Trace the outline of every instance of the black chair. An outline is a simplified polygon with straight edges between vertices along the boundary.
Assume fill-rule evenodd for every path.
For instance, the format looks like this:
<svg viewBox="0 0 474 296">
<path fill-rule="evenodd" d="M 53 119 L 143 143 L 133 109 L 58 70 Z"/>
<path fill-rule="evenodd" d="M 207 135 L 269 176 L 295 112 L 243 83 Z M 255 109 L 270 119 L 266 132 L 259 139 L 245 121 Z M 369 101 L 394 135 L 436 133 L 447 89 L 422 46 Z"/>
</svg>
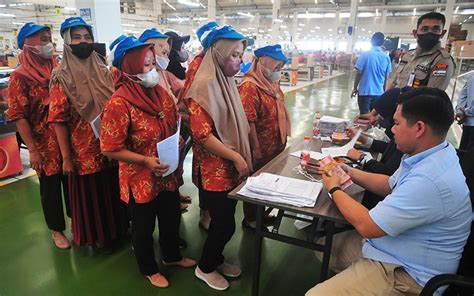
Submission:
<svg viewBox="0 0 474 296">
<path fill-rule="evenodd" d="M 444 296 L 470 296 L 474 295 L 474 222 L 471 226 L 471 232 L 463 252 L 457 274 L 444 274 L 438 275 L 430 279 L 421 292 L 419 296 L 426 296 L 433 295 L 438 288 L 449 285 L 448 289 L 445 291 Z M 466 151 L 457 150 L 463 172 L 466 178 L 466 182 L 471 193 L 471 204 L 474 205 L 473 201 L 474 199 L 474 150 Z"/>
</svg>

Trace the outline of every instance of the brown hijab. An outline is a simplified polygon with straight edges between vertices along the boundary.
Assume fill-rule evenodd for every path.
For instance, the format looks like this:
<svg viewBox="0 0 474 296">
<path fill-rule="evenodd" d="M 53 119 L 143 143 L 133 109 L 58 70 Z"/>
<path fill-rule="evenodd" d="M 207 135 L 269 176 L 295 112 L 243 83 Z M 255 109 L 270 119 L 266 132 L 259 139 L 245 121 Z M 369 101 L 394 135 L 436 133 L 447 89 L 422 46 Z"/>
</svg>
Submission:
<svg viewBox="0 0 474 296">
<path fill-rule="evenodd" d="M 111 72 L 108 69 L 97 52 L 93 51 L 91 55 L 85 59 L 80 59 L 73 54 L 70 45 L 71 41 L 70 32 L 71 29 L 67 29 L 64 34 L 64 42 L 63 59 L 58 67 L 53 70 L 51 81 L 54 83 L 60 83 L 67 96 L 82 118 L 88 122 L 93 121 L 97 116 L 101 114 L 106 102 L 111 96 L 114 91 L 114 84 Z"/>
<path fill-rule="evenodd" d="M 278 117 L 278 122 L 280 133 L 282 143 L 286 143 L 287 136 L 291 136 L 291 124 L 289 114 L 283 99 L 280 94 L 281 90 L 278 82 L 272 82 L 266 78 L 265 73 L 275 68 L 280 61 L 268 56 L 262 56 L 253 62 L 252 66 L 243 78 L 241 84 L 248 82 L 252 83 L 269 95 L 275 98 L 276 102 Z"/>
<path fill-rule="evenodd" d="M 219 65 L 219 61 L 223 62 L 223 59 L 230 56 L 237 46 L 243 42 L 243 40 L 220 39 L 207 51 L 192 83 L 184 99 L 192 98 L 207 112 L 214 122 L 217 133 L 220 139 L 225 145 L 239 153 L 246 161 L 249 167 L 252 167 L 251 153 L 249 141 L 249 125 L 241 102 L 239 93 L 233 77 L 226 77 L 221 69 Z"/>
</svg>

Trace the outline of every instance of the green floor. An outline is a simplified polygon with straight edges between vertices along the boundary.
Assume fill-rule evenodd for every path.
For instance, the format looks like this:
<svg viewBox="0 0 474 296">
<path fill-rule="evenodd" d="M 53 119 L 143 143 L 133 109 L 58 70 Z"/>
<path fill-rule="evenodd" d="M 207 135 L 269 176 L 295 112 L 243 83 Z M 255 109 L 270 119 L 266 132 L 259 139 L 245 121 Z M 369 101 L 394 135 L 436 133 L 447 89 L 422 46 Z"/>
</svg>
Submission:
<svg viewBox="0 0 474 296">
<path fill-rule="evenodd" d="M 129 242 L 125 242 L 111 254 L 96 253 L 87 248 L 74 247 L 68 251 L 63 251 L 54 247 L 51 241 L 50 234 L 44 223 L 39 199 L 39 186 L 36 176 L 0 188 L 0 296 L 21 295 L 208 295 L 250 295 L 252 282 L 253 242 L 253 234 L 241 228 L 242 210 L 240 203 L 236 215 L 237 229 L 235 234 L 225 250 L 225 255 L 228 260 L 239 263 L 242 268 L 242 275 L 239 279 L 231 281 L 231 288 L 223 292 L 214 291 L 195 278 L 193 269 L 163 268 L 164 273 L 170 281 L 170 287 L 166 289 L 153 288 L 138 271 Z M 261 276 L 261 295 L 302 295 L 315 284 L 319 276 L 320 264 L 311 251 L 277 242 L 265 240 L 264 245 L 263 260 Z M 322 114 L 351 118 L 357 114 L 357 102 L 349 98 L 353 79 L 346 74 L 334 79 L 289 93 L 286 98 L 292 120 L 293 140 L 301 138 L 311 126 L 312 116 L 315 110 L 320 110 Z M 188 211 L 184 213 L 181 234 L 189 243 L 189 247 L 183 251 L 183 255 L 198 259 L 206 234 L 197 226 L 198 220 L 197 191 L 190 181 L 190 157 L 188 157 L 185 169 L 185 185 L 181 191 L 193 196 L 194 200 Z M 304 237 L 304 232 L 296 230 L 291 221 L 284 221 L 282 231 Z M 65 235 L 72 237 L 69 228 Z"/>
</svg>

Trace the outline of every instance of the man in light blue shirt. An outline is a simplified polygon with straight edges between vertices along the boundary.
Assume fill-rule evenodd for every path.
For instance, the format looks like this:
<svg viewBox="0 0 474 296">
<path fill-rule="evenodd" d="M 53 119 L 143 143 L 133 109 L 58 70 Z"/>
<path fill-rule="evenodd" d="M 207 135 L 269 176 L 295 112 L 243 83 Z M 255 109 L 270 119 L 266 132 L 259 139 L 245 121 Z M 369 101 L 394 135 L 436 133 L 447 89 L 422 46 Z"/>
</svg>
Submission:
<svg viewBox="0 0 474 296">
<path fill-rule="evenodd" d="M 469 150 L 474 149 L 474 75 L 470 75 L 459 96 L 458 102 L 456 108 L 456 120 L 458 123 L 463 125 L 463 131 L 460 144 L 459 149 L 464 150 Z"/>
<path fill-rule="evenodd" d="M 451 101 L 443 90 L 422 87 L 400 97 L 394 119 L 395 124 L 392 129 L 397 148 L 405 154 L 398 170 L 390 177 L 361 171 L 344 166 L 354 182 L 367 189 L 386 198 L 369 211 L 339 188 L 340 180 L 334 173 L 332 177 L 323 175 L 324 184 L 331 194 L 333 201 L 349 223 L 353 225 L 357 231 L 345 234 L 343 242 L 334 240 L 335 254 L 338 258 L 332 258 L 331 266 L 337 266 L 344 270 L 332 278 L 314 287 L 306 295 L 418 295 L 428 280 L 438 274 L 456 272 L 463 249 L 469 235 L 472 218 L 472 212 L 468 189 L 455 150 L 445 139 L 454 117 Z M 442 295 L 439 289 L 436 295 Z"/>
<path fill-rule="evenodd" d="M 354 97 L 358 94 L 358 102 L 360 114 L 365 114 L 370 112 L 372 108 L 372 102 L 380 97 L 384 93 L 385 83 L 391 70 L 391 64 L 389 56 L 384 53 L 381 47 L 384 41 L 384 34 L 380 32 L 373 33 L 371 40 L 372 46 L 371 50 L 362 53 L 355 66 L 357 72 L 354 82 L 354 87 L 351 96 Z"/>
</svg>

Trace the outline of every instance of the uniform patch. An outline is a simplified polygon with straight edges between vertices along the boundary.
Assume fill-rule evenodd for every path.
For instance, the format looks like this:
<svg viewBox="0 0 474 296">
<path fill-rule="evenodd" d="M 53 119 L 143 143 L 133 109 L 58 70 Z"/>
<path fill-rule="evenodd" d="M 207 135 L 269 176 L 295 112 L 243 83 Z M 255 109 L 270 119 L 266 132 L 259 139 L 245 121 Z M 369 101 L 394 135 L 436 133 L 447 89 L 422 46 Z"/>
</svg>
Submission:
<svg viewBox="0 0 474 296">
<path fill-rule="evenodd" d="M 433 68 L 436 70 L 444 70 L 448 69 L 448 64 L 438 64 Z"/>
<path fill-rule="evenodd" d="M 430 71 L 430 69 L 424 65 L 420 64 L 419 64 L 417 65 L 416 65 L 415 69 L 418 70 L 419 70 L 425 73 L 429 73 Z"/>
<path fill-rule="evenodd" d="M 447 71 L 445 70 L 436 70 L 432 72 L 432 76 L 435 77 L 446 77 L 447 75 Z"/>
</svg>

